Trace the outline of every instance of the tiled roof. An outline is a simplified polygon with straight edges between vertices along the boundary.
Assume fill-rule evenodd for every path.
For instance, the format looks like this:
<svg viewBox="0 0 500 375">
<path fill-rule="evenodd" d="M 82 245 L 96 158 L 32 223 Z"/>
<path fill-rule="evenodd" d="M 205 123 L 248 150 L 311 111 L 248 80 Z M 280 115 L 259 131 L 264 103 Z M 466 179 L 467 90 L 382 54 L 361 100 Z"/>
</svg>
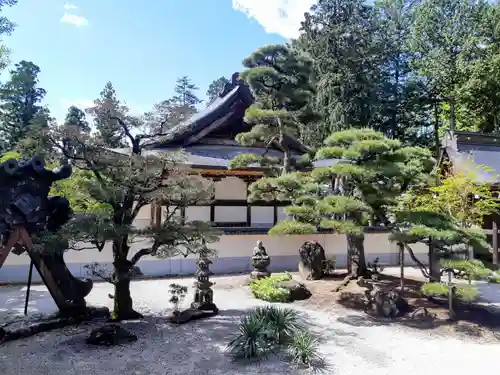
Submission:
<svg viewBox="0 0 500 375">
<path fill-rule="evenodd" d="M 458 171 L 465 173 L 473 172 L 478 182 L 489 183 L 500 183 L 500 135 L 463 132 L 456 131 L 454 132 L 449 132 L 445 135 L 443 151 L 449 158 L 454 168 Z M 487 167 L 481 169 L 477 167 Z"/>
</svg>

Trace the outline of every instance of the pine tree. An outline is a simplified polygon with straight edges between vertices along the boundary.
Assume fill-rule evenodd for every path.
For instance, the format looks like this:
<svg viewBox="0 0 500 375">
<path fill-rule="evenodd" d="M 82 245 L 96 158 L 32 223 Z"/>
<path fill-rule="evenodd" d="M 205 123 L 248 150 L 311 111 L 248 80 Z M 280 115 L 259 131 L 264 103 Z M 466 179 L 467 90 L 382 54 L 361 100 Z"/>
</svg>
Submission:
<svg viewBox="0 0 500 375">
<path fill-rule="evenodd" d="M 20 148 L 30 148 L 28 144 L 32 145 L 41 143 L 39 148 L 43 149 L 46 145 L 43 135 L 48 128 L 50 120 L 49 111 L 40 104 L 46 93 L 45 89 L 38 87 L 40 68 L 33 63 L 23 60 L 15 65 L 15 67 L 10 73 L 10 79 L 0 88 L 0 116 L 1 120 L 0 125 L 0 137 L 1 147 L 3 151 L 8 151 Z"/>
<path fill-rule="evenodd" d="M 282 221 L 270 230 L 270 234 L 308 234 L 323 230 L 332 230 L 338 233 L 346 234 L 348 245 L 348 266 L 351 278 L 367 275 L 367 268 L 364 252 L 364 227 L 368 225 L 381 225 L 390 228 L 392 224 L 389 208 L 397 203 L 396 198 L 414 185 L 419 185 L 427 182 L 428 172 L 434 167 L 434 161 L 426 149 L 414 147 L 403 147 L 400 141 L 387 139 L 382 133 L 367 129 L 352 129 L 334 133 L 325 141 L 325 146 L 317 151 L 316 160 L 333 159 L 331 166 L 315 168 L 310 172 L 294 172 L 275 178 L 262 179 L 251 186 L 250 199 L 288 201 L 292 204 L 284 210 L 291 219 Z"/>
<path fill-rule="evenodd" d="M 217 239 L 208 223 L 195 221 L 185 222 L 176 214 L 180 207 L 209 201 L 213 191 L 211 183 L 197 175 L 190 174 L 181 166 L 182 158 L 170 154 L 144 155 L 141 141 L 146 136 L 132 136 L 127 121 L 117 116 L 107 119 L 101 116 L 102 124 L 114 119 L 122 129 L 118 132 L 115 128 L 115 134 L 124 134 L 123 140 L 114 134 L 114 142 L 121 144 L 129 143 L 131 147 L 129 153 L 119 153 L 109 150 L 108 144 L 103 144 L 101 140 L 83 132 L 70 132 L 62 125 L 52 137 L 55 147 L 80 170 L 87 171 L 84 175 L 76 174 L 79 179 L 71 184 L 71 178 L 65 186 L 80 190 L 83 194 L 71 194 L 70 198 L 75 198 L 80 209 L 87 214 L 72 219 L 59 235 L 70 240 L 71 246 L 78 241 L 91 243 L 101 251 L 107 243 L 111 243 L 113 255 L 113 272 L 108 273 L 101 268 L 90 267 L 95 273 L 114 285 L 114 307 L 113 318 L 118 320 L 139 318 L 140 314 L 134 310 L 130 289 L 130 283 L 137 263 L 144 256 L 170 257 L 180 255 L 187 256 L 200 253 L 211 254 L 205 245 Z M 141 209 L 157 201 L 168 208 L 164 214 L 164 221 L 157 226 L 141 228 L 134 227 L 134 221 Z M 148 245 L 132 255 L 130 246 L 138 236 L 150 240 Z M 75 151 L 56 140 L 66 138 L 68 145 L 79 144 Z M 95 113 L 106 113 L 105 108 L 95 108 Z M 97 105 L 107 105 L 101 102 Z"/>
<path fill-rule="evenodd" d="M 213 81 L 209 86 L 207 90 L 206 94 L 208 98 L 207 105 L 211 104 L 218 96 L 226 84 L 230 83 L 230 80 L 225 77 L 219 77 L 219 78 Z"/>
<path fill-rule="evenodd" d="M 93 117 L 94 126 L 102 143 L 111 148 L 123 147 L 125 144 L 123 143 L 124 137 L 123 129 L 116 118 L 125 118 L 128 112 L 128 108 L 117 99 L 116 92 L 111 82 L 107 82 L 98 99 L 94 100 L 94 107 L 87 109 L 87 113 Z"/>
<path fill-rule="evenodd" d="M 325 137 L 333 131 L 346 129 L 354 126 L 358 127 L 373 126 L 373 121 L 378 111 L 377 92 L 380 78 L 379 67 L 381 56 L 381 48 L 379 30 L 373 5 L 368 4 L 363 0 L 319 0 L 306 15 L 306 19 L 302 26 L 303 34 L 299 43 L 301 47 L 312 59 L 316 77 L 316 86 L 315 109 L 321 113 L 325 122 Z"/>
<path fill-rule="evenodd" d="M 230 164 L 232 168 L 242 167 L 254 163 L 259 163 L 286 173 L 291 171 L 294 163 L 290 141 L 290 136 L 294 138 L 298 137 L 301 125 L 300 120 L 301 112 L 308 104 L 313 92 L 313 88 L 310 82 L 311 69 L 310 62 L 298 54 L 290 47 L 283 45 L 269 45 L 259 49 L 243 61 L 243 65 L 247 68 L 240 76 L 250 87 L 255 97 L 255 102 L 246 112 L 245 121 L 253 125 L 250 131 L 238 134 L 236 141 L 245 146 L 251 146 L 261 143 L 268 149 L 275 142 L 283 152 L 283 159 L 279 160 L 264 153 L 260 155 L 254 154 L 241 154 L 234 158 Z"/>
<path fill-rule="evenodd" d="M 10 20 L 4 16 L 0 16 L 0 36 L 7 35 L 11 35 L 14 30 L 16 25 Z M 8 47 L 0 40 L 0 72 L 8 66 L 10 58 L 10 51 Z M 16 0 L 0 0 L 0 12 L 5 7 L 17 5 L 18 1 Z"/>
<path fill-rule="evenodd" d="M 176 81 L 176 85 L 174 89 L 174 95 L 170 98 L 156 104 L 151 112 L 146 114 L 146 127 L 151 134 L 163 134 L 171 128 L 188 119 L 198 111 L 197 106 L 202 102 L 197 96 L 198 87 L 192 83 L 189 77 L 183 76 Z"/>
<path fill-rule="evenodd" d="M 471 247 L 477 252 L 488 251 L 490 247 L 486 240 L 486 234 L 482 228 L 484 218 L 499 213 L 500 203 L 494 198 L 490 185 L 477 182 L 477 174 L 485 172 L 485 167 L 480 166 L 468 173 L 457 173 L 447 176 L 441 176 L 433 185 L 412 189 L 405 194 L 398 198 L 398 203 L 394 208 L 396 226 L 390 239 L 404 244 L 412 258 L 420 267 L 424 275 L 432 281 L 440 281 L 440 259 L 460 251 L 465 252 Z M 429 247 L 429 265 L 428 270 L 414 255 L 410 245 L 418 242 L 423 243 Z"/>
<path fill-rule="evenodd" d="M 87 120 L 86 115 L 82 110 L 75 106 L 70 106 L 68 110 L 64 123 L 64 127 L 67 133 L 84 134 L 90 134 L 91 129 Z M 67 149 L 75 153 L 78 146 L 78 144 L 71 144 L 70 139 L 63 139 L 62 141 Z"/>
</svg>

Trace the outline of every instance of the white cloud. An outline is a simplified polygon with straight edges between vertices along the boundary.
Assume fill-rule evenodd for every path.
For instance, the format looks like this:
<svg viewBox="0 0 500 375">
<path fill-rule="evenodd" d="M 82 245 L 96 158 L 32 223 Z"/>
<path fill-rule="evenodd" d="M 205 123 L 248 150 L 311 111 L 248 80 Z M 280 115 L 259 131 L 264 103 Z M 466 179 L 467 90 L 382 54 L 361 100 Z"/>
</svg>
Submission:
<svg viewBox="0 0 500 375">
<path fill-rule="evenodd" d="M 271 33 L 278 34 L 288 39 L 298 37 L 301 23 L 304 19 L 304 14 L 310 10 L 311 6 L 317 3 L 317 0 L 232 0 L 233 9 L 246 14 L 249 18 L 254 19 L 261 24 L 267 33 Z"/>
<path fill-rule="evenodd" d="M 88 25 L 88 20 L 84 17 L 69 13 L 65 13 L 61 19 L 60 18 L 60 22 L 65 23 L 71 24 L 77 26 L 84 26 Z"/>
<path fill-rule="evenodd" d="M 67 2 L 64 5 L 64 9 L 69 10 L 79 9 L 77 8 L 79 7 L 75 5 Z"/>
</svg>

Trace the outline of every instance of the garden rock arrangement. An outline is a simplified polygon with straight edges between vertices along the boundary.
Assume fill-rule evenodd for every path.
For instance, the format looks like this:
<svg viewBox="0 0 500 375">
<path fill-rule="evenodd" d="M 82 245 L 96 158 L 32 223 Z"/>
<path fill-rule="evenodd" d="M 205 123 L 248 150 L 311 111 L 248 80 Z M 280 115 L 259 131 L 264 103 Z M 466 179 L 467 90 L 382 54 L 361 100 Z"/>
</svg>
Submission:
<svg viewBox="0 0 500 375">
<path fill-rule="evenodd" d="M 323 267 L 326 261 L 325 251 L 323 247 L 318 242 L 314 241 L 306 241 L 299 249 L 300 262 L 299 263 L 299 272 L 303 280 L 320 280 L 323 276 Z"/>
<path fill-rule="evenodd" d="M 296 301 L 305 300 L 311 297 L 311 293 L 304 284 L 300 283 L 295 280 L 287 280 L 279 282 L 276 286 L 278 288 L 282 288 L 288 290 L 289 294 L 289 301 L 291 302 Z"/>
<path fill-rule="evenodd" d="M 116 324 L 109 324 L 96 329 L 92 330 L 89 336 L 86 340 L 86 343 L 92 345 L 97 345 L 112 346 L 119 345 L 125 343 L 133 342 L 137 341 L 137 336 L 127 331 L 127 330 Z"/>
<path fill-rule="evenodd" d="M 194 300 L 191 304 L 190 308 L 180 311 L 179 307 L 187 292 L 187 288 L 176 284 L 170 284 L 170 292 L 172 295 L 170 301 L 174 306 L 173 314 L 167 318 L 171 323 L 178 324 L 183 324 L 193 320 L 201 319 L 211 317 L 217 315 L 219 310 L 213 300 L 213 293 L 212 286 L 215 284 L 208 279 L 213 274 L 208 267 L 213 263 L 210 259 L 203 257 L 198 260 L 197 265 L 198 268 L 196 273 L 197 279 L 194 285 L 195 287 Z"/>
<path fill-rule="evenodd" d="M 366 288 L 365 294 L 367 301 L 367 312 L 375 313 L 378 317 L 394 318 L 402 316 L 410 311 L 410 306 L 408 302 L 396 288 L 386 288 L 388 289 L 374 287 L 372 283 L 365 281 L 362 277 L 358 281 L 358 285 Z"/>
<path fill-rule="evenodd" d="M 23 318 L 9 322 L 1 327 L 0 328 L 0 343 L 20 339 L 31 337 L 39 333 L 62 328 L 68 326 L 98 319 L 106 319 L 110 317 L 109 308 L 101 308 L 87 307 L 86 314 L 73 316 L 63 316 L 59 314 L 48 316 L 39 316 L 25 319 Z"/>
</svg>

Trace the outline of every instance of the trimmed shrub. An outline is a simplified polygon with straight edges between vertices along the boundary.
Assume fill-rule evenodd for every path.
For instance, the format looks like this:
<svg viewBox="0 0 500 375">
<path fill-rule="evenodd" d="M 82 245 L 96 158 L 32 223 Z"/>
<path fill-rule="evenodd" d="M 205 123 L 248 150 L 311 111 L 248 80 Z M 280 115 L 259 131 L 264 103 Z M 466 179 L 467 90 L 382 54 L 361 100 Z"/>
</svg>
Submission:
<svg viewBox="0 0 500 375">
<path fill-rule="evenodd" d="M 447 298 L 449 292 L 447 284 L 443 283 L 426 283 L 421 287 L 421 291 L 424 296 L 429 297 L 442 297 Z M 456 291 L 455 297 L 461 301 L 470 302 L 477 298 L 478 292 L 476 288 L 468 286 L 462 286 L 456 288 L 455 293 Z"/>
<path fill-rule="evenodd" d="M 462 278 L 485 281 L 492 283 L 500 283 L 500 274 L 498 271 L 494 271 L 488 268 L 479 260 L 473 259 L 475 260 L 444 260 L 440 263 L 442 268 L 452 268 L 459 271 L 463 273 Z"/>
<path fill-rule="evenodd" d="M 288 302 L 290 299 L 290 294 L 289 290 L 282 288 L 276 287 L 280 282 L 292 280 L 292 277 L 290 273 L 286 273 L 284 274 L 279 274 L 273 275 L 269 277 L 256 280 L 252 281 L 249 285 L 249 287 L 255 297 L 262 300 L 270 302 Z"/>
</svg>

